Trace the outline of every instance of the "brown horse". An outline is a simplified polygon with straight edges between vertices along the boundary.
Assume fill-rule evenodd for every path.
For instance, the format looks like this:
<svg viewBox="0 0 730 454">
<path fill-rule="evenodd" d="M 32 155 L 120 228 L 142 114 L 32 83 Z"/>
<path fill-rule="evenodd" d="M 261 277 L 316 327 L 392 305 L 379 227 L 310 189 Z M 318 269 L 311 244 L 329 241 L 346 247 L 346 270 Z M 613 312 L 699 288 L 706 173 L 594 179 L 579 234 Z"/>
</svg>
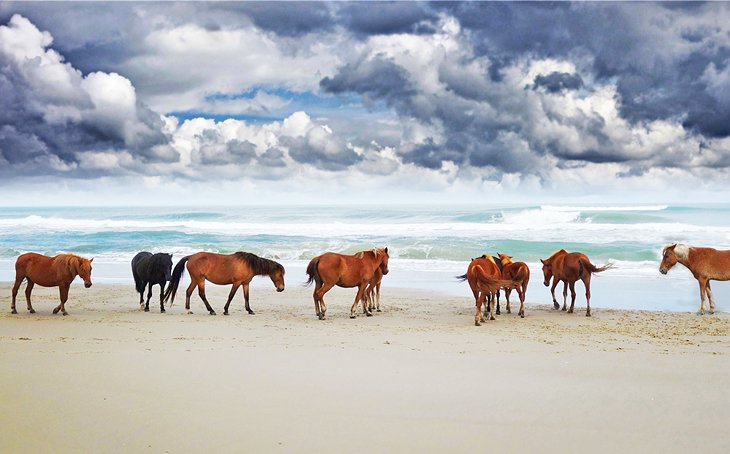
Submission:
<svg viewBox="0 0 730 454">
<path fill-rule="evenodd" d="M 51 257 L 35 253 L 26 253 L 19 256 L 15 263 L 16 273 L 16 279 L 12 291 L 11 313 L 17 314 L 16 305 L 16 298 L 20 285 L 24 279 L 28 282 L 25 292 L 27 304 L 27 308 L 30 313 L 35 313 L 31 303 L 31 293 L 35 284 L 45 287 L 59 287 L 60 295 L 60 304 L 53 311 L 54 315 L 60 310 L 64 316 L 68 314 L 65 308 L 70 286 L 77 275 L 83 279 L 85 287 L 88 288 L 92 286 L 91 277 L 92 264 L 93 259 L 86 259 L 73 254 L 61 254 Z"/>
<path fill-rule="evenodd" d="M 551 292 L 555 309 L 559 309 L 560 306 L 555 298 L 554 290 L 559 281 L 564 281 L 564 287 L 563 293 L 564 299 L 564 304 L 562 310 L 566 311 L 567 301 L 567 288 L 569 285 L 571 292 L 571 306 L 567 313 L 573 313 L 576 295 L 575 288 L 575 282 L 579 280 L 583 281 L 586 291 L 587 308 L 586 313 L 587 318 L 591 316 L 590 309 L 590 283 L 592 274 L 605 271 L 613 267 L 613 263 L 609 263 L 601 267 L 597 267 L 591 263 L 586 255 L 578 252 L 569 253 L 562 248 L 546 259 L 541 261 L 543 265 L 544 283 L 546 287 L 550 285 L 550 279 L 553 278 L 553 284 L 551 288 Z"/>
<path fill-rule="evenodd" d="M 309 277 L 306 286 L 315 281 L 315 288 L 313 294 L 316 314 L 320 320 L 325 319 L 326 305 L 322 296 L 335 285 L 345 288 L 358 287 L 358 291 L 351 309 L 350 318 L 356 318 L 355 310 L 359 302 L 364 300 L 366 289 L 373 280 L 377 270 L 380 269 L 383 275 L 388 275 L 388 247 L 383 249 L 379 248 L 360 252 L 354 255 L 346 255 L 329 252 L 313 258 L 308 265 L 306 272 Z M 373 316 L 367 304 L 363 304 L 364 313 L 368 316 Z"/>
<path fill-rule="evenodd" d="M 246 252 L 238 252 L 228 255 L 205 252 L 200 252 L 181 259 L 175 267 L 168 287 L 164 296 L 164 302 L 170 301 L 171 306 L 174 300 L 186 262 L 191 281 L 186 291 L 186 302 L 185 307 L 189 315 L 193 313 L 190 309 L 190 297 L 197 286 L 199 295 L 211 316 L 216 314 L 207 300 L 205 293 L 205 281 L 207 280 L 217 285 L 233 284 L 224 309 L 224 315 L 229 315 L 228 308 L 238 288 L 242 286 L 244 295 L 246 309 L 249 314 L 254 315 L 249 304 L 249 285 L 254 276 L 263 275 L 268 275 L 274 284 L 278 292 L 284 291 L 284 279 L 285 271 L 282 265 L 274 261 Z"/>
<path fill-rule="evenodd" d="M 457 277 L 461 281 L 467 280 L 469 284 L 475 299 L 476 310 L 475 317 L 475 326 L 479 326 L 486 320 L 482 311 L 482 306 L 486 301 L 488 297 L 493 304 L 488 304 L 488 310 L 490 315 L 489 320 L 495 320 L 494 311 L 496 304 L 494 304 L 495 296 L 501 288 L 516 288 L 516 284 L 510 280 L 501 280 L 501 271 L 493 258 L 484 255 L 471 261 L 465 274 Z"/>
<path fill-rule="evenodd" d="M 502 271 L 502 278 L 506 280 L 510 280 L 516 283 L 516 288 L 520 301 L 520 309 L 518 313 L 520 317 L 524 318 L 525 314 L 524 307 L 525 295 L 530 276 L 530 271 L 528 266 L 523 262 L 513 262 L 512 257 L 505 254 L 499 254 L 499 258 L 503 266 Z M 505 289 L 505 294 L 507 302 L 507 313 L 511 313 L 511 308 L 509 299 L 512 289 L 510 288 Z"/>
<path fill-rule="evenodd" d="M 699 314 L 703 315 L 705 311 L 705 294 L 709 298 L 710 314 L 714 313 L 715 306 L 709 280 L 725 281 L 730 280 L 730 251 L 719 251 L 713 248 L 695 247 L 682 244 L 673 244 L 664 248 L 662 254 L 662 261 L 660 265 L 660 272 L 665 275 L 676 263 L 680 263 L 687 267 L 699 282 L 701 302 Z"/>
<path fill-rule="evenodd" d="M 383 276 L 381 268 L 377 268 L 374 273 L 372 280 L 369 283 L 365 291 L 365 294 L 363 298 L 363 304 L 366 304 L 370 313 L 374 310 L 377 312 L 381 312 L 380 305 L 380 289 Z"/>
</svg>

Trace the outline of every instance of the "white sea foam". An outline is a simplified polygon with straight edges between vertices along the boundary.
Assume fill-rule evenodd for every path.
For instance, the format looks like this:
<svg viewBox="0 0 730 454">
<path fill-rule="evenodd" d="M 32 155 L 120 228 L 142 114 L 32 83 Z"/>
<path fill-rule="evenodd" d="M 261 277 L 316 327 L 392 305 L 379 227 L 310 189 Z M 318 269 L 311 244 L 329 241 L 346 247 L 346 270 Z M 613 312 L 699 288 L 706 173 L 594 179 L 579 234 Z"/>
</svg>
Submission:
<svg viewBox="0 0 730 454">
<path fill-rule="evenodd" d="M 570 212 L 624 212 L 647 211 L 662 211 L 667 209 L 669 205 L 657 205 L 635 206 L 564 206 L 542 205 L 540 208 L 545 211 Z"/>
</svg>

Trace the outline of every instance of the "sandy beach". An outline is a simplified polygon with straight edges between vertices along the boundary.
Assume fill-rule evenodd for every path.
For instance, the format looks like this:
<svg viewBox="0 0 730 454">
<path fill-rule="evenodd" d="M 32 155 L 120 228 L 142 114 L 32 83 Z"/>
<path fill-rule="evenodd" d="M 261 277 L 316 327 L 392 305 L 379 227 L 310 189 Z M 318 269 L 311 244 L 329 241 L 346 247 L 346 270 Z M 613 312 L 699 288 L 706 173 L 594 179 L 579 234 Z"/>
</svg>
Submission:
<svg viewBox="0 0 730 454">
<path fill-rule="evenodd" d="M 320 322 L 315 316 L 310 291 L 293 283 L 280 295 L 271 288 L 252 288 L 253 317 L 246 314 L 240 292 L 229 316 L 208 316 L 196 294 L 192 300 L 193 315 L 184 314 L 184 297 L 163 315 L 154 297 L 150 313 L 140 312 L 133 286 L 97 285 L 87 290 L 77 282 L 72 286 L 67 318 L 50 313 L 57 303 L 57 289 L 34 289 L 35 314 L 27 314 L 21 290 L 17 315 L 10 315 L 10 283 L 0 284 L 0 452 L 14 452 L 411 452 L 536 451 L 567 452 L 727 452 L 730 446 L 726 424 L 730 417 L 730 360 L 730 316 L 594 309 L 593 318 L 586 318 L 580 298 L 576 314 L 565 314 L 545 305 L 529 304 L 526 318 L 505 314 L 479 328 L 472 325 L 472 299 L 383 287 L 383 312 L 370 317 L 347 318 L 354 291 L 335 289 L 327 295 L 328 319 Z M 221 314 L 228 287 L 207 286 L 211 305 Z M 528 293 L 528 302 L 547 302 L 547 290 L 533 286 Z"/>
</svg>

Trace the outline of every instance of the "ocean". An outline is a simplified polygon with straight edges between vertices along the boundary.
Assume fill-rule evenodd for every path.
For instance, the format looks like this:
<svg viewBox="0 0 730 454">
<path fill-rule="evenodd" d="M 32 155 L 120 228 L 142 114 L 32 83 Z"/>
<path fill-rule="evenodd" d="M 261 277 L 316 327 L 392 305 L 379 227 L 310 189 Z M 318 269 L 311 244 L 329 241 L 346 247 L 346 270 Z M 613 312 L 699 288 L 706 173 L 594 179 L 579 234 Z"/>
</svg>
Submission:
<svg viewBox="0 0 730 454">
<path fill-rule="evenodd" d="M 543 287 L 540 260 L 560 248 L 586 253 L 597 266 L 612 261 L 617 267 L 593 278 L 591 306 L 600 307 L 680 311 L 696 311 L 700 303 L 697 283 L 681 264 L 664 277 L 657 270 L 663 245 L 676 242 L 730 249 L 730 204 L 693 206 L 654 205 L 574 206 L 472 206 L 305 207 L 105 208 L 0 208 L 0 281 L 14 280 L 14 259 L 23 252 L 33 251 L 51 255 L 64 251 L 94 258 L 93 282 L 132 283 L 129 261 L 140 250 L 174 253 L 174 261 L 200 250 L 227 253 L 243 250 L 280 261 L 287 269 L 287 285 L 300 285 L 305 279 L 304 270 L 310 258 L 326 251 L 352 253 L 377 246 L 390 248 L 390 273 L 383 282 L 385 299 L 388 286 L 418 289 L 470 299 L 468 285 L 456 281 L 453 276 L 464 273 L 471 258 L 484 254 L 506 253 L 530 265 L 532 276 L 527 295 L 528 303 L 550 303 L 549 290 Z M 720 282 L 713 287 L 719 309 L 730 306 L 730 289 Z M 585 308 L 582 283 L 578 285 L 577 308 Z M 257 278 L 253 284 L 258 287 L 272 287 L 267 278 Z"/>
</svg>

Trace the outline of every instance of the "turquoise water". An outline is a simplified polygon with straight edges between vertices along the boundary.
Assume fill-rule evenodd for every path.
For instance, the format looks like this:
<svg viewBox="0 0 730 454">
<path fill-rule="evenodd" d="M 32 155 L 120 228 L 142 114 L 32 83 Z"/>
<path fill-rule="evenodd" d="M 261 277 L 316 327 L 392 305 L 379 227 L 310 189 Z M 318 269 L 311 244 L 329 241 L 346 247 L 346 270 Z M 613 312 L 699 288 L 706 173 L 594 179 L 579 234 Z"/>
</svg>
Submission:
<svg viewBox="0 0 730 454">
<path fill-rule="evenodd" d="M 464 289 L 450 281 L 453 272 L 462 272 L 471 258 L 486 253 L 504 252 L 531 265 L 535 284 L 539 280 L 539 260 L 562 248 L 586 253 L 596 265 L 611 261 L 618 266 L 613 276 L 658 278 L 657 268 L 661 249 L 665 244 L 678 242 L 730 249 L 730 205 L 680 206 L 662 205 L 614 206 L 566 206 L 434 207 L 412 206 L 380 208 L 375 207 L 171 208 L 0 208 L 0 280 L 13 280 L 13 260 L 20 253 L 34 251 L 49 254 L 72 252 L 96 258 L 95 274 L 101 279 L 127 281 L 129 260 L 140 250 L 174 253 L 175 259 L 202 250 L 226 253 L 243 250 L 278 260 L 298 270 L 312 257 L 326 251 L 350 253 L 376 246 L 389 246 L 392 270 L 402 269 L 401 277 L 392 278 L 394 284 L 407 287 L 428 286 L 423 273 L 438 272 L 447 280 L 441 288 L 461 295 Z M 686 274 L 677 273 L 679 279 L 688 279 Z M 656 301 L 652 307 L 663 308 Z"/>
</svg>

